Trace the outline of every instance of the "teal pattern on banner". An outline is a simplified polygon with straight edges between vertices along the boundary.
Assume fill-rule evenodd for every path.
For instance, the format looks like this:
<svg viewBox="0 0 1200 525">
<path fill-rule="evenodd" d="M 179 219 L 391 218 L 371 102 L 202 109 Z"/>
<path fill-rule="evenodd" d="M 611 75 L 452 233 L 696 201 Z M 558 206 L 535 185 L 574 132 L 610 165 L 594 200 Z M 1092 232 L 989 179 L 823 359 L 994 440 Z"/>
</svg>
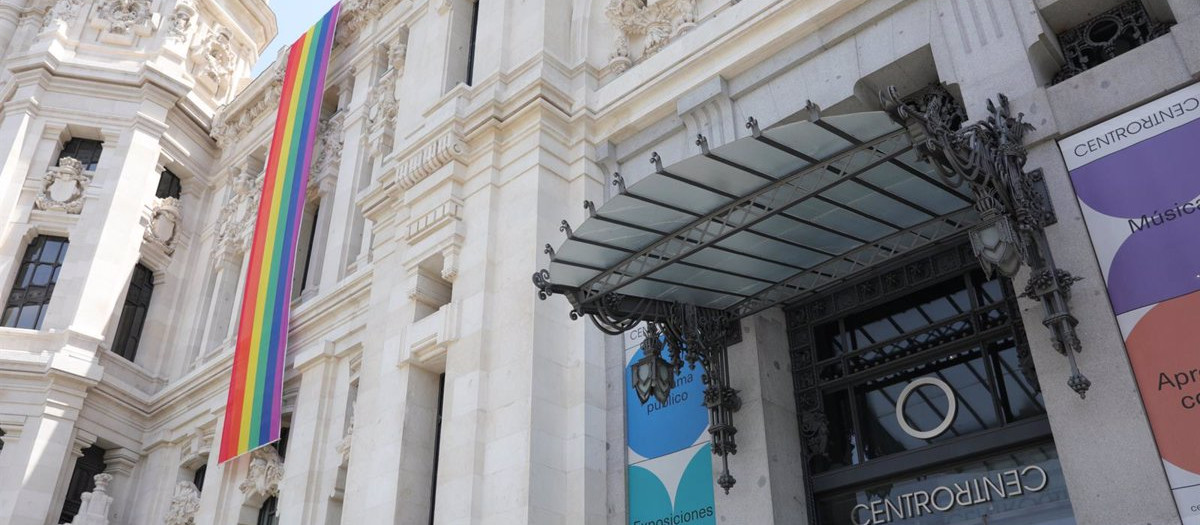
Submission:
<svg viewBox="0 0 1200 525">
<path fill-rule="evenodd" d="M 628 475 L 630 510 L 630 525 L 716 525 L 714 502 L 712 459 L 710 444 L 705 444 L 660 458 L 629 466 Z"/>
<path fill-rule="evenodd" d="M 685 366 L 675 377 L 676 384 L 667 403 L 661 403 L 654 399 L 642 404 L 632 386 L 632 364 L 645 356 L 638 338 L 630 342 L 625 354 L 626 426 L 628 469 L 627 474 L 629 525 L 716 525 L 714 481 L 711 448 L 708 435 L 708 411 L 703 405 L 703 369 Z"/>
</svg>

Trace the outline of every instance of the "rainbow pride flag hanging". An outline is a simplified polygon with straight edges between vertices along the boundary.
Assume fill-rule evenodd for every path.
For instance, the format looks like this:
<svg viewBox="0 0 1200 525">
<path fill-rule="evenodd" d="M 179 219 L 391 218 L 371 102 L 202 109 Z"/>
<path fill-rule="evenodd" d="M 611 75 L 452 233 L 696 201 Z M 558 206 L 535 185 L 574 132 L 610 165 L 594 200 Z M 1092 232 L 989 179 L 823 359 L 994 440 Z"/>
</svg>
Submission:
<svg viewBox="0 0 1200 525">
<path fill-rule="evenodd" d="M 273 139 L 271 143 L 246 278 L 219 457 L 220 463 L 280 439 L 280 418 L 284 361 L 289 322 L 291 289 L 298 235 L 324 91 L 324 84 L 340 8 L 340 2 L 290 47 Z"/>
</svg>

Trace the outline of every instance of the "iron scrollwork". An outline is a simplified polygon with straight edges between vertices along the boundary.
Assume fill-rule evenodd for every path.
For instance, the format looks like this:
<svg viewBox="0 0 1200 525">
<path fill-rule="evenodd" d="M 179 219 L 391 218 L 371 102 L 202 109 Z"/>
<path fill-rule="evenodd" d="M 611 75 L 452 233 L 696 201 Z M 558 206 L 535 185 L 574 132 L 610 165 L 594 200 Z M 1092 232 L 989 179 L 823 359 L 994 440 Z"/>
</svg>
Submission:
<svg viewBox="0 0 1200 525">
<path fill-rule="evenodd" d="M 1053 347 L 1068 358 L 1072 370 L 1068 385 L 1083 398 L 1092 384 L 1078 369 L 1075 355 L 1083 350 L 1076 331 L 1077 319 L 1072 315 L 1069 304 L 1071 285 L 1079 279 L 1056 266 L 1044 229 L 1055 221 L 1054 213 L 1040 185 L 1041 171 L 1025 172 L 1026 152 L 1023 145 L 1024 135 L 1034 127 L 1023 121 L 1023 114 L 1012 115 L 1007 97 L 999 95 L 998 102 L 988 101 L 988 118 L 965 126 L 961 107 L 949 92 L 938 85 L 927 92 L 919 104 L 900 99 L 894 86 L 880 94 L 884 108 L 896 121 L 907 127 L 920 156 L 934 167 L 944 182 L 953 187 L 968 186 L 982 221 L 970 233 L 972 248 L 987 274 L 998 272 L 1011 279 L 1023 264 L 1031 268 L 1031 277 L 1024 296 L 1041 301 L 1044 311 L 1043 324 L 1051 331 Z"/>
<path fill-rule="evenodd" d="M 672 302 L 665 302 L 610 293 L 588 303 L 585 312 L 578 307 L 570 313 L 573 320 L 585 314 L 599 330 L 610 335 L 620 335 L 644 323 L 646 327 L 645 358 L 634 367 L 645 361 L 647 373 L 633 379 L 640 399 L 644 404 L 652 398 L 662 399 L 669 396 L 674 384 L 673 377 L 681 372 L 685 366 L 693 369 L 698 366 L 703 369 L 702 382 L 705 386 L 703 402 L 709 413 L 709 432 L 712 438 L 712 452 L 722 459 L 723 469 L 716 482 L 727 494 L 737 481 L 729 472 L 728 456 L 737 453 L 736 432 L 733 416 L 741 407 L 739 392 L 730 386 L 727 346 L 740 340 L 739 324 L 734 315 L 728 312 Z M 563 293 L 574 306 L 584 304 L 579 291 L 560 289 L 552 284 L 547 269 L 534 273 L 532 279 L 542 301 L 557 293 Z M 666 375 L 659 373 L 664 368 L 671 373 Z"/>
<path fill-rule="evenodd" d="M 1058 36 L 1066 64 L 1054 78 L 1053 83 L 1059 83 L 1141 45 L 1168 33 L 1171 25 L 1154 22 L 1140 0 L 1131 0 L 1102 13 L 1063 33 Z"/>
</svg>

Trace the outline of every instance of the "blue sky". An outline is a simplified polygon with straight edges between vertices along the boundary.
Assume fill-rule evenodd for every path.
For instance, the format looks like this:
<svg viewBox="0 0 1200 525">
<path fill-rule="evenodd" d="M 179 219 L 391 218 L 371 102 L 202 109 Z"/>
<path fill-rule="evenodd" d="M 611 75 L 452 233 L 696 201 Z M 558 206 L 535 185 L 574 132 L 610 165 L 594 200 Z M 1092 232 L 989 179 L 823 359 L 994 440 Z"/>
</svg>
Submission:
<svg viewBox="0 0 1200 525">
<path fill-rule="evenodd" d="M 253 69 L 253 75 L 256 76 L 260 73 L 274 61 L 280 48 L 295 41 L 302 33 L 306 31 L 324 15 L 337 2 L 334 0 L 269 0 L 270 7 L 276 13 L 278 28 L 277 36 L 266 49 Z"/>
</svg>

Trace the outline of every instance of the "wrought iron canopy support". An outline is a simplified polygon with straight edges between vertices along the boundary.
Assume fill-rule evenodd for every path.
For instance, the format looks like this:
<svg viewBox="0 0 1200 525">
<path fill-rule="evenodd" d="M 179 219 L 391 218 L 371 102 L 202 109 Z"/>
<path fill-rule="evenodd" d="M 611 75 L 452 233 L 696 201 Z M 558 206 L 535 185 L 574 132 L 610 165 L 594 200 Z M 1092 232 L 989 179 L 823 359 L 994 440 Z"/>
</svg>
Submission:
<svg viewBox="0 0 1200 525">
<path fill-rule="evenodd" d="M 1044 229 L 1056 220 L 1044 188 L 1040 170 L 1025 172 L 1026 154 L 1023 143 L 1025 133 L 1034 128 L 1023 120 L 1023 113 L 1013 117 L 1006 97 L 1000 94 L 997 102 L 988 101 L 989 117 L 964 127 L 965 112 L 949 92 L 940 86 L 933 86 L 918 99 L 900 99 L 894 86 L 880 94 L 884 108 L 897 122 L 906 127 L 921 158 L 935 167 L 946 184 L 956 187 L 966 184 L 974 196 L 976 209 L 983 220 L 970 231 L 971 246 L 987 274 L 996 271 L 1012 279 L 1023 264 L 1029 266 L 1032 274 L 1022 296 L 1041 301 L 1044 312 L 1043 324 L 1050 330 L 1054 348 L 1067 357 L 1072 369 L 1068 385 L 1083 398 L 1092 384 L 1079 370 L 1075 355 L 1083 349 L 1076 331 L 1077 320 L 1070 311 L 1070 288 L 1079 278 L 1056 266 Z"/>
<path fill-rule="evenodd" d="M 673 377 L 686 366 L 693 368 L 698 365 L 703 368 L 704 403 L 709 412 L 713 454 L 721 458 L 723 469 L 716 482 L 727 494 L 737 480 L 729 472 L 728 456 L 737 452 L 733 414 L 740 409 L 741 401 L 737 390 L 730 386 L 727 346 L 740 341 L 740 319 L 730 312 L 659 300 L 633 297 L 614 293 L 606 294 L 596 301 L 584 302 L 582 291 L 550 284 L 549 271 L 541 270 L 533 275 L 533 282 L 539 290 L 539 297 L 544 300 L 557 293 L 565 296 L 574 308 L 571 313 L 572 320 L 586 315 L 602 332 L 617 336 L 645 322 L 647 328 L 647 358 L 653 361 L 655 350 L 662 351 L 662 344 L 656 343 L 661 335 L 666 345 L 665 364 L 670 367 Z M 666 381 L 646 381 L 647 391 L 638 394 L 647 401 L 651 395 L 668 396 L 674 382 Z"/>
</svg>

